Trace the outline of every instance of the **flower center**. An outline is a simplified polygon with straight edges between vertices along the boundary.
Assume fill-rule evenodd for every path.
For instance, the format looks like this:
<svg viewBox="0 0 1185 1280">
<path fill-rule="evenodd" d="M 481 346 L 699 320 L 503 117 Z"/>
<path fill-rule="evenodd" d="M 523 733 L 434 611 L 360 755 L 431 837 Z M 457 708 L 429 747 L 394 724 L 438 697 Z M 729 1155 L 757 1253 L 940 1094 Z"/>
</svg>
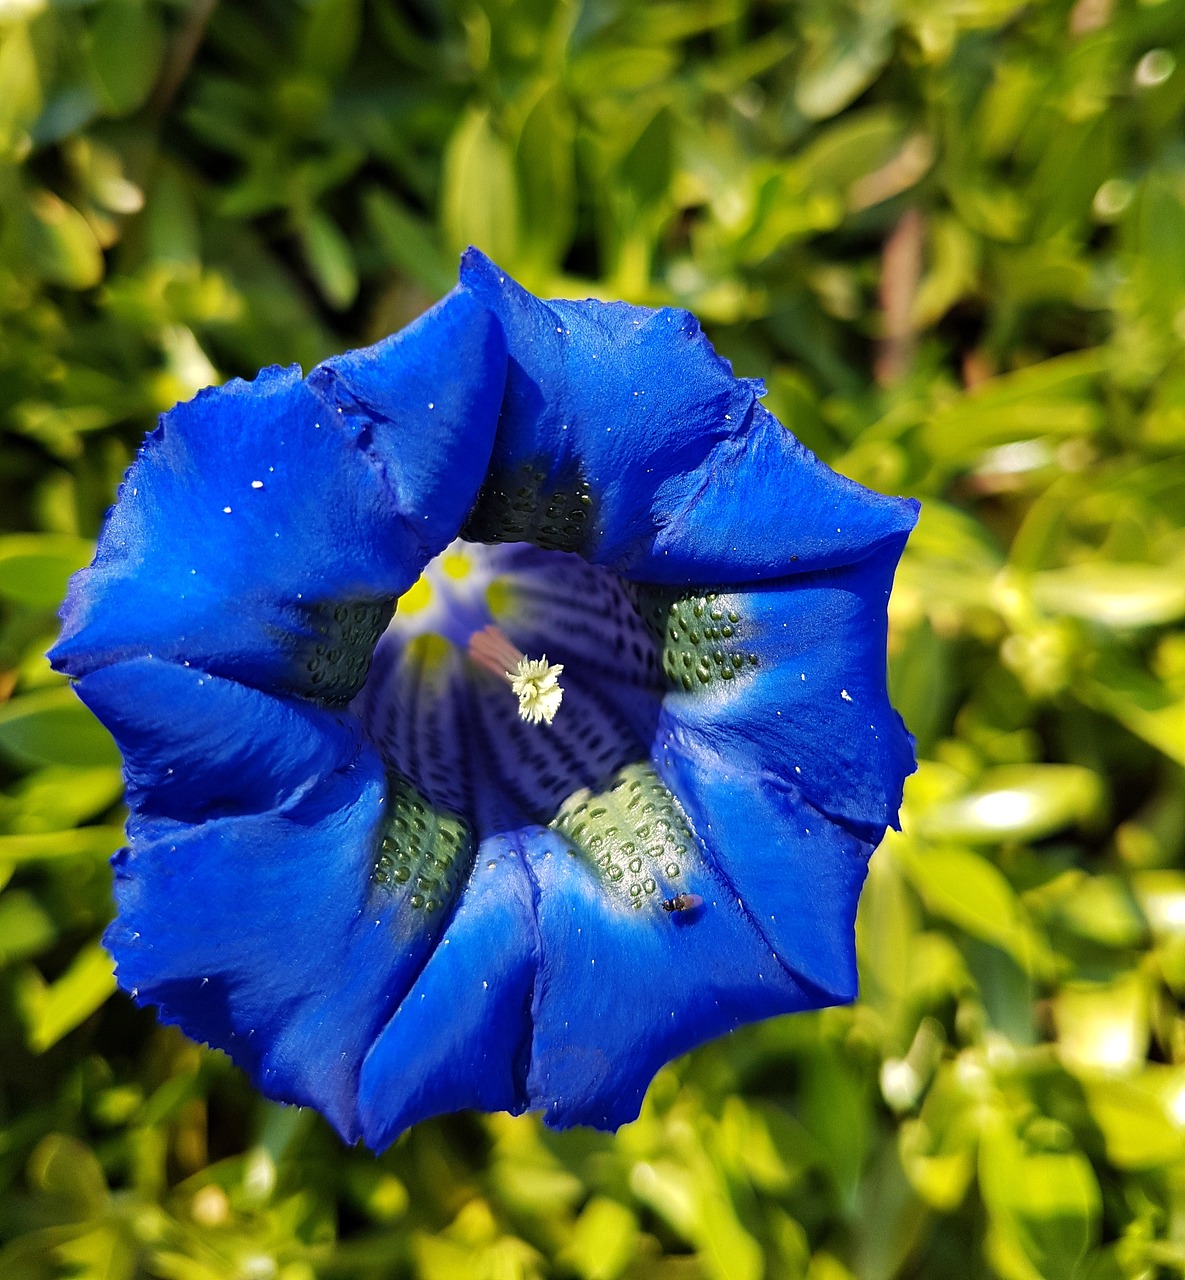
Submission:
<svg viewBox="0 0 1185 1280">
<path fill-rule="evenodd" d="M 749 633 L 738 597 L 729 591 L 698 593 L 634 584 L 574 553 L 525 543 L 456 542 L 430 563 L 417 583 L 401 599 L 375 650 L 368 677 L 351 706 L 394 778 L 408 784 L 430 809 L 460 817 L 478 838 L 530 824 L 563 824 L 578 792 L 595 798 L 613 792 L 629 769 L 640 769 L 662 790 L 653 765 L 669 747 L 663 727 L 663 699 L 725 696 L 750 677 L 756 662 L 746 643 Z M 669 892 L 680 853 L 650 839 L 653 856 L 637 882 L 648 899 L 647 878 Z M 605 874 L 620 866 L 623 878 L 637 855 L 629 850 L 629 825 L 609 820 L 605 848 L 622 843 Z"/>
<path fill-rule="evenodd" d="M 369 677 L 352 706 L 392 773 L 406 779 L 432 806 L 458 814 L 484 832 L 526 822 L 548 823 L 577 790 L 599 791 L 622 767 L 649 758 L 666 684 L 660 652 L 631 585 L 573 554 L 516 542 L 493 545 L 456 542 L 429 564 L 420 580 L 401 600 L 375 651 Z"/>
<path fill-rule="evenodd" d="M 468 646 L 469 657 L 477 664 L 495 675 L 505 678 L 519 701 L 519 715 L 528 722 L 536 724 L 542 721 L 550 726 L 562 701 L 563 691 L 557 679 L 563 670 L 563 664 L 549 664 L 545 655 L 540 659 L 530 659 L 515 648 L 501 629 L 491 624 L 471 636 Z"/>
</svg>

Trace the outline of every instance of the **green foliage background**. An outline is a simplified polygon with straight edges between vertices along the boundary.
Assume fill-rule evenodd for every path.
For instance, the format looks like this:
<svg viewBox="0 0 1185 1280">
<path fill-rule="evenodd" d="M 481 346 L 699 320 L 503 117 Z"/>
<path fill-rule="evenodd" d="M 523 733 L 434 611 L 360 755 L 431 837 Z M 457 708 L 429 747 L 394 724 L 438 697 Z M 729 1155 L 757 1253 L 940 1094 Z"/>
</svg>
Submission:
<svg viewBox="0 0 1185 1280">
<path fill-rule="evenodd" d="M 0 1276 L 281 1280 L 355 1276 L 887 1280 L 894 1276 L 1129 1279 L 1185 1275 L 1185 208 L 1185 3 L 1133 0 L 584 0 L 0 0 Z M 99 934 L 111 910 L 106 857 L 122 840 L 118 760 L 109 740 L 43 660 L 68 572 L 84 563 L 114 487 L 153 416 L 206 383 L 272 362 L 312 361 L 396 329 L 451 285 L 458 249 L 472 240 L 539 292 L 688 305 L 741 373 L 767 377 L 773 410 L 841 472 L 926 504 L 893 597 L 892 684 L 923 761 L 908 789 L 904 826 L 874 857 L 859 924 L 863 997 L 855 1007 L 753 1026 L 662 1071 L 640 1120 L 616 1135 L 546 1133 L 533 1118 L 459 1116 L 420 1126 L 381 1159 L 343 1148 L 316 1115 L 260 1102 L 234 1068 L 117 996 Z"/>
</svg>

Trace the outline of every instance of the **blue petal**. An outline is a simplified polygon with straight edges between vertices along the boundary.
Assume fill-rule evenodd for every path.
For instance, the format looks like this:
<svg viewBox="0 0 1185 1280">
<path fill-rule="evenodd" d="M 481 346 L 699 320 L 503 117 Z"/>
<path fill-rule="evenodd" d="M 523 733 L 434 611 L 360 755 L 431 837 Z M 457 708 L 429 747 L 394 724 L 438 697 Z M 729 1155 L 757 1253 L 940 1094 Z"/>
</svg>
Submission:
<svg viewBox="0 0 1185 1280">
<path fill-rule="evenodd" d="M 413 907 L 414 877 L 406 884 L 380 883 L 381 857 L 397 811 L 397 795 L 376 755 L 343 715 L 319 713 L 196 671 L 145 660 L 86 677 L 81 687 L 127 752 L 133 809 L 129 825 L 130 847 L 115 857 L 118 917 L 105 935 L 122 986 L 192 1037 L 227 1051 L 269 1096 L 318 1107 L 347 1139 L 358 1137 L 357 1088 L 364 1057 L 435 946 L 456 893 L 435 913 Z M 145 679 L 150 694 L 169 694 L 172 716 L 131 714 L 118 683 Z M 196 821 L 206 787 L 215 807 L 206 821 Z M 238 726 L 241 743 L 219 728 L 220 718 Z M 237 764 L 246 775 L 237 789 L 232 776 Z M 181 779 L 168 778 L 170 759 Z"/>
<path fill-rule="evenodd" d="M 741 582 L 847 563 L 913 528 L 918 504 L 878 495 L 833 473 L 755 402 L 762 384 L 735 378 L 688 312 L 585 301 L 540 302 L 474 249 L 463 258 L 462 281 L 498 316 L 506 333 L 510 363 L 503 411 L 486 485 L 468 524 L 469 536 L 486 541 L 531 541 L 546 548 L 573 551 L 636 580 L 662 583 Z"/>
<path fill-rule="evenodd" d="M 450 924 L 417 981 L 378 1038 L 363 1067 L 360 1104 L 364 1140 L 373 1150 L 384 1150 L 404 1129 L 429 1116 L 467 1108 L 521 1112 L 528 1104 L 524 1086 L 531 1040 L 531 1005 L 538 960 L 532 889 L 513 836 L 492 837 L 481 845 L 473 874 Z"/>
<path fill-rule="evenodd" d="M 129 801 L 138 812 L 199 823 L 218 816 L 262 812 L 277 807 L 315 779 L 354 759 L 361 750 L 361 731 L 353 717 L 333 713 L 306 702 L 267 696 L 251 688 L 155 658 L 140 658 L 99 669 L 75 682 L 75 690 L 113 735 L 123 756 Z"/>
<path fill-rule="evenodd" d="M 51 655 L 58 668 L 77 676 L 118 659 L 148 654 L 183 660 L 253 685 L 346 701 L 356 692 L 395 597 L 412 584 L 426 561 L 452 537 L 473 500 L 491 442 L 506 368 L 496 322 L 467 293 L 458 291 L 401 336 L 303 381 L 297 368 L 265 370 L 256 380 L 209 389 L 165 415 L 128 473 L 99 542 L 95 563 L 75 578 L 64 611 L 63 635 Z M 406 398 L 404 413 L 389 410 L 394 398 Z M 379 401 L 380 370 L 386 378 L 387 400 Z"/>
<path fill-rule="evenodd" d="M 886 680 L 887 605 L 904 538 L 900 536 L 856 564 L 719 595 L 713 603 L 732 621 L 729 638 L 710 641 L 737 663 L 736 677 L 690 693 L 672 692 L 665 701 L 663 732 L 676 738 L 682 751 L 718 753 L 734 771 L 767 774 L 780 788 L 801 793 L 807 803 L 875 845 L 888 825 L 896 825 L 904 780 L 914 769 L 913 741 L 889 701 Z"/>
<path fill-rule="evenodd" d="M 484 478 L 492 442 L 486 438 L 497 416 L 504 388 L 506 363 L 505 339 L 499 323 L 461 288 L 403 330 L 372 346 L 332 357 L 311 372 L 308 381 L 333 407 L 366 423 L 396 507 L 403 514 L 429 556 L 437 553 L 453 539 Z"/>
<path fill-rule="evenodd" d="M 874 844 L 825 817 L 768 767 L 714 753 L 700 745 L 680 741 L 677 730 L 656 757 L 659 773 L 681 800 L 697 830 L 703 832 L 712 862 L 782 963 L 810 987 L 821 993 L 819 1005 L 849 1002 L 858 994 L 854 929 L 857 903 Z"/>
<path fill-rule="evenodd" d="M 537 831 L 527 841 L 527 859 L 538 888 L 538 922 L 542 959 L 534 996 L 534 1034 L 528 1084 L 530 1106 L 544 1109 L 546 1123 L 561 1128 L 580 1123 L 610 1130 L 637 1117 L 648 1082 L 664 1063 L 702 1042 L 753 1020 L 831 1002 L 781 967 L 750 914 L 706 860 L 693 853 L 687 857 L 678 889 L 702 896 L 702 905 L 685 913 L 665 911 L 654 895 L 637 910 L 606 892 L 594 869 L 552 831 Z"/>
</svg>

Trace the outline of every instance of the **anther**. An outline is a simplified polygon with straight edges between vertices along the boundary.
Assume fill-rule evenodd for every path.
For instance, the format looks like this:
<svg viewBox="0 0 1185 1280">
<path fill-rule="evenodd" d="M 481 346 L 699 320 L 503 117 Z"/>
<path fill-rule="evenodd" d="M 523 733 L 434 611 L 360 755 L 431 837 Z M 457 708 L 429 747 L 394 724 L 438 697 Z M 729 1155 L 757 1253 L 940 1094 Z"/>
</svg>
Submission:
<svg viewBox="0 0 1185 1280">
<path fill-rule="evenodd" d="M 562 701 L 563 691 L 557 679 L 563 669 L 562 664 L 549 664 L 545 655 L 540 659 L 530 659 L 516 648 L 502 630 L 492 624 L 471 635 L 468 646 L 469 656 L 474 663 L 509 683 L 519 702 L 519 715 L 534 725 L 540 722 L 551 724 Z"/>
</svg>

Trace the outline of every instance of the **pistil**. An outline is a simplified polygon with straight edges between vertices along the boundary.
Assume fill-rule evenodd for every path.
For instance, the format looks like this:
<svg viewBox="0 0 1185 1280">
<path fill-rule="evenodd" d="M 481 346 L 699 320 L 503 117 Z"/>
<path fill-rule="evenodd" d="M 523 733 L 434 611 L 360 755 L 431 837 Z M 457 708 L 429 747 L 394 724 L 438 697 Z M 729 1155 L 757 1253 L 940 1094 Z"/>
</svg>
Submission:
<svg viewBox="0 0 1185 1280">
<path fill-rule="evenodd" d="M 563 691 L 557 678 L 563 670 L 563 664 L 549 664 L 545 654 L 539 659 L 529 658 L 516 648 L 502 630 L 493 624 L 471 634 L 467 652 L 474 663 L 507 682 L 518 699 L 520 717 L 534 725 L 541 721 L 550 725 L 562 701 Z"/>
</svg>

